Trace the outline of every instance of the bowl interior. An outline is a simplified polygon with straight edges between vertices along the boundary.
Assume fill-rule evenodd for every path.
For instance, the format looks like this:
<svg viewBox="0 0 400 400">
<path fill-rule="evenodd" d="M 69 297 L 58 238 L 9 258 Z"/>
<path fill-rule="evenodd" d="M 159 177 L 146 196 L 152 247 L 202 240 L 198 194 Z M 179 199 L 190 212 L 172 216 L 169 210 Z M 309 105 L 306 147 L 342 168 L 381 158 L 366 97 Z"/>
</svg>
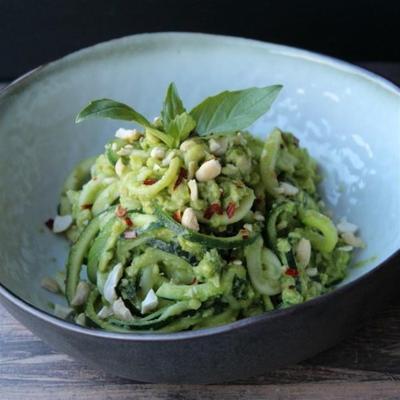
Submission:
<svg viewBox="0 0 400 400">
<path fill-rule="evenodd" d="M 326 200 L 337 218 L 345 216 L 360 227 L 360 235 L 368 245 L 355 256 L 354 263 L 366 260 L 363 265 L 352 269 L 344 284 L 369 271 L 400 247 L 400 97 L 398 89 L 384 80 L 341 62 L 300 50 L 240 39 L 196 34 L 164 34 L 134 36 L 99 45 L 74 54 L 49 65 L 5 91 L 0 98 L 0 201 L 1 213 L 0 236 L 0 282 L 17 295 L 36 306 L 49 311 L 48 301 L 59 301 L 40 288 L 40 279 L 64 268 L 68 245 L 62 237 L 57 237 L 45 228 L 44 222 L 55 214 L 61 185 L 71 167 L 82 158 L 99 153 L 116 128 L 128 124 L 106 121 L 90 121 L 76 126 L 73 119 L 80 108 L 93 98 L 108 97 L 128 103 L 150 118 L 159 114 L 165 89 L 170 81 L 175 82 L 188 108 L 205 97 L 225 89 L 233 89 L 281 83 L 284 89 L 270 112 L 250 128 L 254 134 L 264 137 L 275 126 L 295 133 L 318 161 L 325 178 L 322 187 Z"/>
</svg>

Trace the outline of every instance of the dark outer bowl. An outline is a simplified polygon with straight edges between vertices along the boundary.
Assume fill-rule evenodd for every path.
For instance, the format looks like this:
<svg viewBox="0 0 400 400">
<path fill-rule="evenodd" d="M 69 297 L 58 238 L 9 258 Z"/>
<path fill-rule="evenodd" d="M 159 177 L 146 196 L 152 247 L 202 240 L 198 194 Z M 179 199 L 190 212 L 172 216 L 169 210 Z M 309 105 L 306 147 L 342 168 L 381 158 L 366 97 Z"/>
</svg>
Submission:
<svg viewBox="0 0 400 400">
<path fill-rule="evenodd" d="M 378 267 L 360 278 L 330 293 L 300 305 L 288 309 L 275 311 L 220 327 L 201 331 L 156 335 L 117 334 L 82 328 L 58 319 L 38 310 L 19 299 L 0 285 L 0 300 L 9 312 L 33 332 L 54 347 L 111 374 L 141 381 L 163 383 L 211 383 L 235 380 L 262 374 L 271 369 L 298 362 L 332 346 L 356 329 L 363 320 L 377 312 L 398 290 L 400 275 L 400 250 Z"/>
<path fill-rule="evenodd" d="M 332 346 L 359 327 L 361 323 L 375 313 L 397 293 L 400 279 L 400 249 L 371 271 L 355 280 L 311 301 L 287 309 L 273 311 L 260 316 L 245 319 L 225 326 L 198 331 L 155 335 L 119 334 L 84 328 L 59 319 L 36 308 L 17 297 L 0 283 L 0 301 L 11 314 L 38 336 L 55 348 L 111 374 L 135 380 L 159 383 L 214 383 L 234 380 L 262 374 L 272 369 L 304 360 Z M 12 86 L 22 84 L 32 76 L 31 72 L 13 82 Z"/>
</svg>

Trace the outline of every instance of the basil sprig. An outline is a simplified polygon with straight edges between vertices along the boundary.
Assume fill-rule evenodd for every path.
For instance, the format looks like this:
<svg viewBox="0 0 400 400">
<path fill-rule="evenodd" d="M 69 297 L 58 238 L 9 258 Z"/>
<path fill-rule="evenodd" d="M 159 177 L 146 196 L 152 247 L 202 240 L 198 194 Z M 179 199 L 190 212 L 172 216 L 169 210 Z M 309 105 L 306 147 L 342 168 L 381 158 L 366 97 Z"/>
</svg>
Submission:
<svg viewBox="0 0 400 400">
<path fill-rule="evenodd" d="M 186 110 L 176 88 L 175 84 L 173 82 L 169 84 L 163 104 L 163 108 L 161 112 L 162 121 L 164 127 L 167 127 L 175 117 L 185 112 Z"/>
<path fill-rule="evenodd" d="M 176 147 L 193 132 L 200 136 L 216 134 L 228 134 L 243 130 L 247 128 L 269 110 L 282 88 L 280 84 L 260 88 L 254 87 L 236 91 L 225 91 L 207 98 L 187 113 L 174 83 L 171 83 L 167 90 L 161 113 L 161 127 L 151 123 L 141 114 L 129 106 L 125 104 L 108 99 L 101 99 L 90 102 L 76 117 L 77 123 L 89 118 L 106 118 L 136 122 L 145 128 L 147 132 L 164 142 L 167 146 L 172 148 Z"/>
<path fill-rule="evenodd" d="M 196 126 L 196 121 L 187 113 L 185 108 L 174 83 L 170 83 L 163 103 L 163 107 L 161 114 L 163 127 L 167 135 L 173 138 L 174 146 L 172 147 L 178 147 L 181 142 L 186 139 L 195 128 Z"/>
<path fill-rule="evenodd" d="M 221 134 L 235 132 L 248 128 L 253 123 L 264 114 L 268 111 L 282 88 L 281 84 L 259 88 L 255 87 L 243 90 L 235 91 L 225 91 L 206 99 L 191 110 L 190 115 L 196 120 L 196 130 L 199 135 Z"/>
<path fill-rule="evenodd" d="M 92 101 L 80 111 L 76 118 L 75 122 L 78 123 L 90 118 L 104 118 L 129 121 L 135 122 L 142 126 L 147 127 L 151 127 L 151 123 L 142 115 L 129 106 L 123 103 L 118 102 L 113 100 L 104 98 Z"/>
</svg>

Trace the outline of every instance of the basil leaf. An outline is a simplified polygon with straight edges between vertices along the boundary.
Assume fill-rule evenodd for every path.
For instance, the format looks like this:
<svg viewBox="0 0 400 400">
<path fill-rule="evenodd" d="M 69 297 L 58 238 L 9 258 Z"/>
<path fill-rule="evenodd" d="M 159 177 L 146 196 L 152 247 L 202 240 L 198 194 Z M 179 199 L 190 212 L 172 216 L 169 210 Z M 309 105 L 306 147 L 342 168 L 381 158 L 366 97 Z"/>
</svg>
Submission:
<svg viewBox="0 0 400 400">
<path fill-rule="evenodd" d="M 234 132 L 246 128 L 267 112 L 282 88 L 281 84 L 259 88 L 255 87 L 238 91 L 225 91 L 206 99 L 190 111 L 190 115 L 194 118 L 197 124 L 196 131 L 201 136 L 210 134 Z"/>
<path fill-rule="evenodd" d="M 75 122 L 78 123 L 86 119 L 91 118 L 106 118 L 120 120 L 133 121 L 145 127 L 151 127 L 151 123 L 142 115 L 127 105 L 123 103 L 117 102 L 113 100 L 107 99 L 99 99 L 90 102 L 87 106 L 82 109 L 77 116 Z"/>
<path fill-rule="evenodd" d="M 181 141 L 185 140 L 194 129 L 196 126 L 196 122 L 188 113 L 184 112 L 179 115 L 175 116 L 175 118 L 169 123 L 167 133 L 170 136 L 174 138 L 174 143 L 177 148 Z"/>
<path fill-rule="evenodd" d="M 165 99 L 164 98 L 163 109 L 161 112 L 161 115 L 164 129 L 167 130 L 170 122 L 178 115 L 186 111 L 184 107 L 181 99 L 177 91 L 175 84 L 172 82 L 168 87 Z"/>
<path fill-rule="evenodd" d="M 173 137 L 168 135 L 165 133 L 157 129 L 149 127 L 146 127 L 145 132 L 146 130 L 146 134 L 149 134 L 154 136 L 165 143 L 167 146 L 171 148 L 175 146 L 174 145 L 175 141 Z"/>
</svg>

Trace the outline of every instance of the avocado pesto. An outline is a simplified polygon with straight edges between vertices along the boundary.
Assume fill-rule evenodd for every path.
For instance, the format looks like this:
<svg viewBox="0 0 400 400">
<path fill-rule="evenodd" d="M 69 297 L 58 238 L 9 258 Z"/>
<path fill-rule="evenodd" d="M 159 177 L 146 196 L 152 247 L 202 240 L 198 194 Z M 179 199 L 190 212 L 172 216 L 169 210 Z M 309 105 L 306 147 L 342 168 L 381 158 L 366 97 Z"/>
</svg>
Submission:
<svg viewBox="0 0 400 400">
<path fill-rule="evenodd" d="M 140 129 L 119 129 L 99 156 L 82 161 L 71 172 L 62 190 L 58 217 L 54 221 L 53 231 L 65 233 L 71 244 L 67 265 L 65 294 L 78 323 L 118 332 L 171 332 L 216 326 L 268 311 L 301 303 L 322 294 L 345 277 L 354 247 L 362 247 L 354 225 L 344 220 L 336 226 L 326 212 L 318 190 L 320 179 L 315 161 L 292 134 L 275 129 L 262 141 L 245 130 L 269 109 L 281 89 L 279 85 L 235 91 L 226 91 L 206 99 L 190 111 L 186 110 L 174 84 L 169 85 L 160 116 L 152 122 L 127 105 L 107 99 L 96 100 L 88 104 L 78 115 L 77 122 L 94 117 L 110 118 L 138 123 Z"/>
</svg>

